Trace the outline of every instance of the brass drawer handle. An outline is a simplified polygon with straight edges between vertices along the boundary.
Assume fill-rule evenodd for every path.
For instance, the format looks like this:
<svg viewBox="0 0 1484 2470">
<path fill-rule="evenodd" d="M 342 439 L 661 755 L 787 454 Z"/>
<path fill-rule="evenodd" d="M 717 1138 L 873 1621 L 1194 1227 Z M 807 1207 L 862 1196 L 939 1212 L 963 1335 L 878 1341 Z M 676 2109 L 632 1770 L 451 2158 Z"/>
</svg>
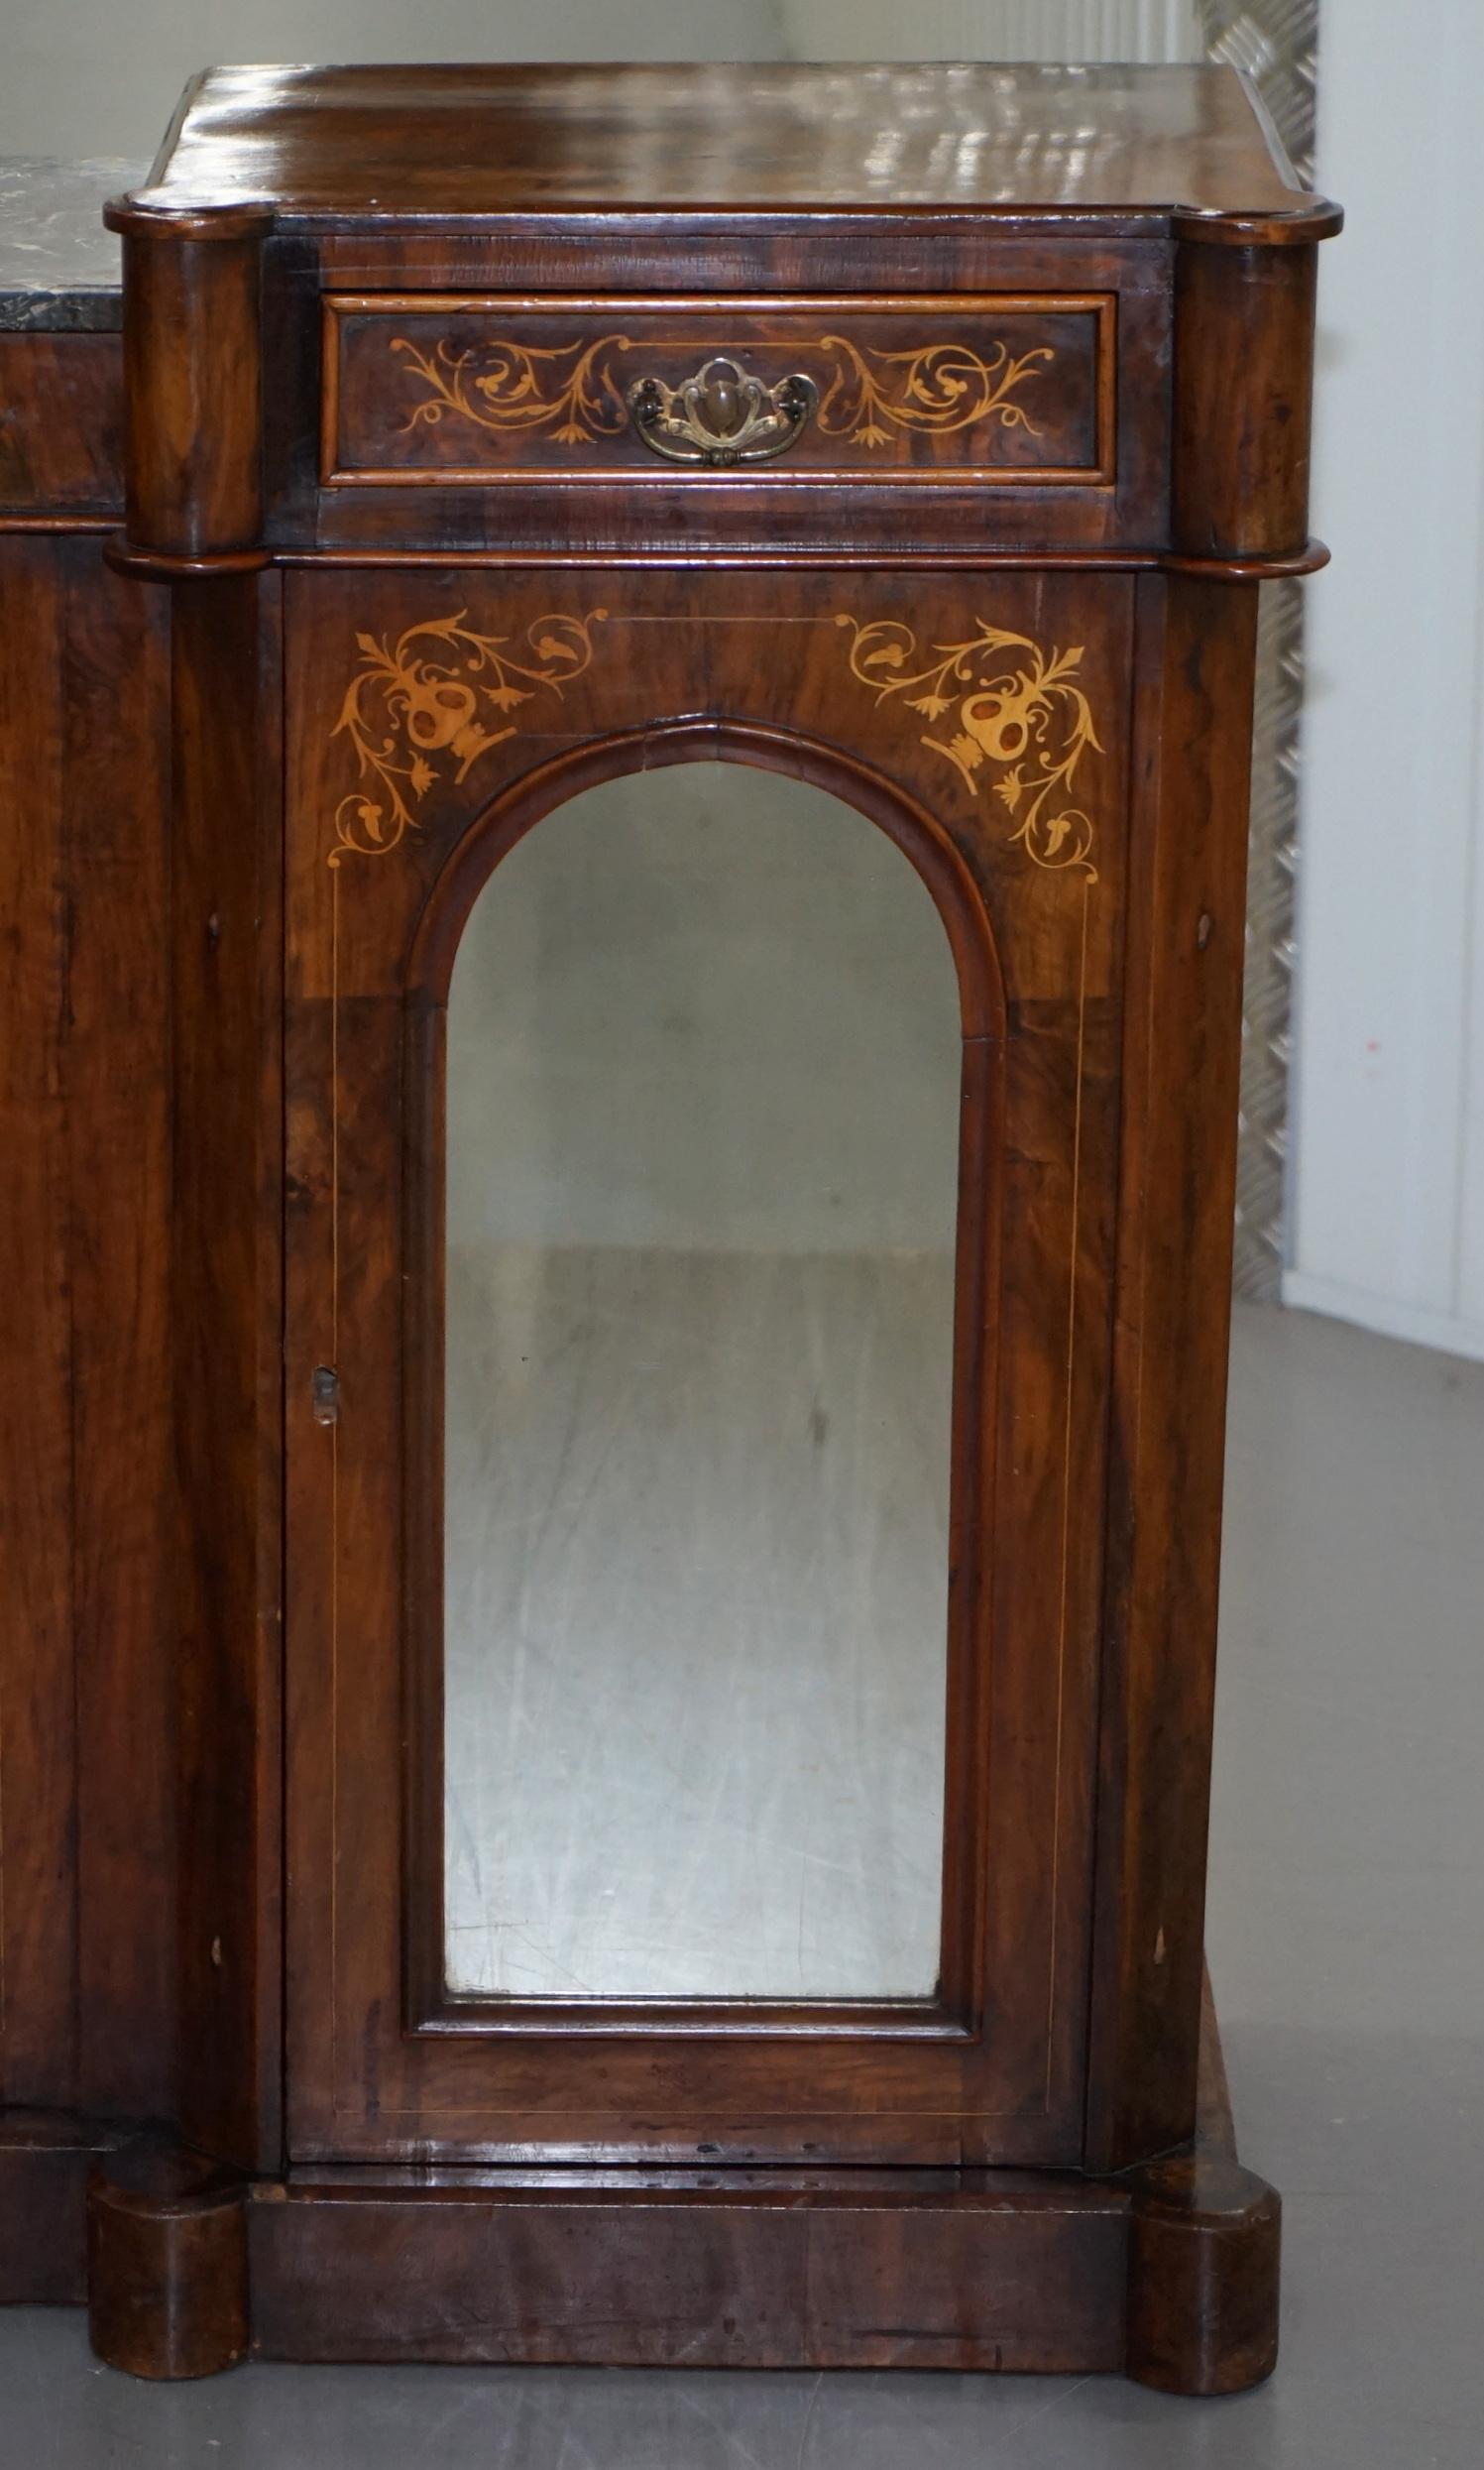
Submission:
<svg viewBox="0 0 1484 2470">
<path fill-rule="evenodd" d="M 654 453 L 678 462 L 723 467 L 774 458 L 789 449 L 801 434 L 818 404 L 818 388 L 810 376 L 794 373 L 769 386 L 728 356 L 710 359 L 696 374 L 675 388 L 654 377 L 639 378 L 628 391 L 627 399 L 635 432 Z"/>
</svg>

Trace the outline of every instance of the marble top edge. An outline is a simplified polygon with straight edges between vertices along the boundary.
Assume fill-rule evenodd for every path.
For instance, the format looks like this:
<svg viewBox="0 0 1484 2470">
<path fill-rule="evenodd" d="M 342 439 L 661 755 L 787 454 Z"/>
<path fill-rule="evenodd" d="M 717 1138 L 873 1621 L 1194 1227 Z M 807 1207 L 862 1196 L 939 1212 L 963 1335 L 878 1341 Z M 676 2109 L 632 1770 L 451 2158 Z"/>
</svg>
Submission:
<svg viewBox="0 0 1484 2470">
<path fill-rule="evenodd" d="M 106 198 L 139 185 L 148 168 L 134 160 L 0 157 L 0 331 L 94 331 L 118 328 L 121 312 L 120 242 L 101 223 Z"/>
</svg>

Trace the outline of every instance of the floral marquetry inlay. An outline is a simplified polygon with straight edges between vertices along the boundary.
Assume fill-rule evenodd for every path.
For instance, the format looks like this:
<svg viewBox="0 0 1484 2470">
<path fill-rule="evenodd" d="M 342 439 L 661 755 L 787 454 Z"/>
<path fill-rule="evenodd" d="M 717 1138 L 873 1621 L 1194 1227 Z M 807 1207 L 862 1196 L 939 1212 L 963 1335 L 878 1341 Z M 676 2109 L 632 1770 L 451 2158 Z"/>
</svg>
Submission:
<svg viewBox="0 0 1484 2470">
<path fill-rule="evenodd" d="M 854 441 L 871 449 L 887 444 L 890 425 L 942 436 L 989 420 L 1006 430 L 1018 428 L 1033 436 L 1040 434 L 1013 395 L 1056 355 L 1047 345 L 1013 357 L 1002 342 L 993 344 L 986 359 L 964 342 L 942 342 L 895 351 L 859 346 L 842 336 L 825 336 L 821 346 L 839 355 L 836 375 L 820 406 L 819 424 L 824 433 L 848 432 Z"/>
<path fill-rule="evenodd" d="M 511 433 L 548 428 L 559 442 L 581 445 L 626 429 L 629 417 L 624 392 L 608 364 L 611 355 L 632 349 L 628 337 L 617 333 L 564 346 L 535 347 L 507 338 L 455 351 L 444 338 L 427 354 L 406 337 L 393 338 L 391 348 L 425 391 L 403 424 L 403 433 L 438 425 L 449 415 L 490 431 Z"/>
<path fill-rule="evenodd" d="M 373 857 L 393 850 L 415 823 L 414 809 L 439 780 L 458 786 L 485 753 L 517 733 L 516 712 L 544 690 L 560 697 L 564 686 L 587 669 L 592 657 L 591 629 L 608 615 L 600 608 L 583 617 L 558 614 L 537 619 L 520 638 L 483 634 L 465 625 L 467 611 L 414 624 L 393 641 L 363 632 L 355 637 L 362 662 L 346 693 L 332 736 L 347 735 L 355 751 L 360 786 L 343 797 L 336 811 L 332 868 L 346 852 Z M 523 659 L 510 648 L 517 641 Z"/>
<path fill-rule="evenodd" d="M 1101 752 L 1089 703 L 1079 679 L 1084 647 L 1047 650 L 1026 636 L 979 621 L 974 636 L 957 644 L 931 646 L 926 659 L 913 629 L 896 620 L 861 621 L 843 613 L 836 623 L 852 631 L 852 673 L 873 692 L 878 705 L 900 695 L 904 709 L 942 727 L 923 731 L 920 743 L 952 764 L 976 801 L 986 786 L 1011 820 L 1010 838 L 1039 868 L 1078 871 L 1093 882 L 1093 825 L 1087 813 L 1071 799 L 1074 779 L 1085 754 Z"/>
<path fill-rule="evenodd" d="M 405 335 L 392 338 L 390 348 L 422 393 L 401 425 L 403 434 L 436 427 L 449 418 L 507 437 L 546 430 L 560 444 L 585 445 L 620 434 L 628 425 L 628 374 L 614 365 L 634 352 L 667 348 L 658 337 L 641 343 L 620 331 L 563 345 L 537 346 L 504 335 L 458 349 L 444 337 L 426 352 Z M 891 351 L 827 333 L 808 346 L 821 356 L 819 429 L 871 451 L 887 446 L 893 430 L 942 436 L 983 423 L 1039 436 L 1018 396 L 1057 356 L 1046 344 L 1015 355 L 999 340 L 981 354 L 966 341 L 939 341 Z M 671 348 L 694 350 L 694 334 Z"/>
</svg>

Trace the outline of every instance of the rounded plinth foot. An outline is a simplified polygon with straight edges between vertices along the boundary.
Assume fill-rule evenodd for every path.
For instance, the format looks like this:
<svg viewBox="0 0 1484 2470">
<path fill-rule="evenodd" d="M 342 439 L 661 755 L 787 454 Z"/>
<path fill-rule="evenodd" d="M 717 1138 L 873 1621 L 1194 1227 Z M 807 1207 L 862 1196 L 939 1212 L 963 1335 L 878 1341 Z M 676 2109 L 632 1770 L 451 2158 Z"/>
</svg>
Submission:
<svg viewBox="0 0 1484 2470">
<path fill-rule="evenodd" d="M 1281 2200 L 1272 2186 L 1232 2162 L 1190 2158 L 1156 2165 L 1138 2174 L 1130 2230 L 1126 2373 L 1138 2382 L 1175 2394 L 1210 2396 L 1240 2392 L 1264 2380 L 1274 2369 L 1278 2347 Z"/>
<path fill-rule="evenodd" d="M 88 2303 L 91 2346 L 104 2363 L 153 2380 L 186 2380 L 222 2372 L 245 2357 L 249 2336 L 245 2196 L 243 2181 L 206 2161 L 171 2145 L 139 2144 L 111 2156 L 94 2171 L 88 2188 Z"/>
</svg>

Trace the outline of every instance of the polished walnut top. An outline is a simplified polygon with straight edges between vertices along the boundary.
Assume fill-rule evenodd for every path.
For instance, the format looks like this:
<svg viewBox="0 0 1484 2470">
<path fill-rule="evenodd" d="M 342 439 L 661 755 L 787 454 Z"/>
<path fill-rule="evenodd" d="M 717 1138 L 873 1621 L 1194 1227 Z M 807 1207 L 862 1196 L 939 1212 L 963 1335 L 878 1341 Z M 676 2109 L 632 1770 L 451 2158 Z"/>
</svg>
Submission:
<svg viewBox="0 0 1484 2470">
<path fill-rule="evenodd" d="M 259 203 L 286 223 L 578 212 L 965 209 L 1125 219 L 1175 214 L 1260 227 L 1260 237 L 1316 238 L 1338 218 L 1302 188 L 1249 86 L 1230 68 L 940 64 L 600 65 L 249 66 L 210 69 L 192 84 L 137 208 L 185 218 Z"/>
</svg>

